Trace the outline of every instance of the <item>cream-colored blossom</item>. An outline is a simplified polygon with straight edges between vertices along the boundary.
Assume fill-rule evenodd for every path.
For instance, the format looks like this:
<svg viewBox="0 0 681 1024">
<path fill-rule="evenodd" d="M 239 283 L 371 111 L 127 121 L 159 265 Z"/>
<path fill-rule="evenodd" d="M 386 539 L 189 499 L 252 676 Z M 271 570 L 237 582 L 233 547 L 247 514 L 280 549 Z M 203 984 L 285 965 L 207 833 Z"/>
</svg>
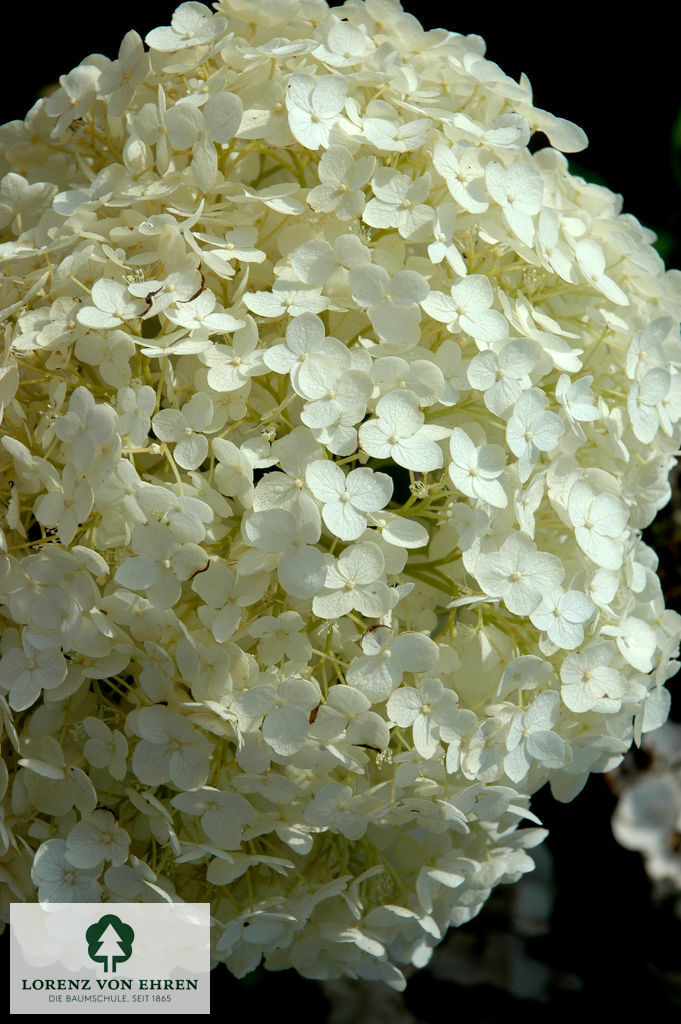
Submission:
<svg viewBox="0 0 681 1024">
<path fill-rule="evenodd" d="M 239 976 L 260 965 L 321 978 L 344 974 L 404 986 L 400 964 L 423 965 L 449 925 L 469 921 L 497 885 L 533 868 L 529 850 L 546 833 L 523 824 L 531 795 L 548 782 L 561 801 L 578 793 L 591 770 L 612 769 L 634 739 L 665 721 L 681 618 L 664 607 L 654 557 L 640 535 L 669 496 L 668 476 L 681 440 L 681 299 L 678 273 L 666 273 L 647 232 L 606 189 L 573 177 L 563 155 L 587 144 L 579 128 L 536 107 L 526 77 L 516 83 L 486 59 L 480 37 L 425 30 L 393 0 L 357 0 L 338 8 L 304 0 L 188 0 L 143 41 L 130 31 L 113 60 L 95 54 L 71 72 L 20 121 L 0 127 L 0 252 L 6 289 L 0 371 L 2 529 L 0 533 L 0 711 L 13 756 L 0 777 L 0 877 L 4 900 L 211 899 L 215 957 Z M 529 151 L 538 130 L 552 145 Z"/>
</svg>

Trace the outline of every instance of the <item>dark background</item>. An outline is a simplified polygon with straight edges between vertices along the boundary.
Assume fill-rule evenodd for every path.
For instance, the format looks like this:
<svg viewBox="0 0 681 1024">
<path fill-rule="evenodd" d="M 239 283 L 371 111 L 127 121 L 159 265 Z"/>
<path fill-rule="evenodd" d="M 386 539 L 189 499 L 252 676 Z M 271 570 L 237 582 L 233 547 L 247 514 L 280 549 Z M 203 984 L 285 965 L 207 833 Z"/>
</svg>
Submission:
<svg viewBox="0 0 681 1024">
<path fill-rule="evenodd" d="M 625 10 L 610 4 L 569 5 L 529 3 L 441 6 L 432 2 L 404 4 L 424 25 L 484 36 L 490 57 L 515 79 L 524 71 L 533 85 L 535 104 L 578 123 L 589 134 L 590 147 L 572 160 L 573 170 L 624 194 L 624 208 L 659 233 L 659 247 L 669 266 L 681 267 L 681 179 L 674 155 L 674 127 L 681 103 L 677 32 L 670 21 L 671 6 L 654 3 Z M 429 1022 L 464 1013 L 469 1024 L 505 1022 L 509 1012 L 521 1012 L 528 1023 L 549 1015 L 554 1024 L 580 1013 L 633 1020 L 637 1002 L 662 1019 L 675 1020 L 681 1007 L 681 926 L 668 905 L 654 905 L 640 858 L 616 845 L 609 830 L 614 798 L 605 778 L 594 776 L 583 793 L 569 806 L 557 805 L 542 791 L 533 806 L 551 832 L 548 844 L 554 862 L 554 908 L 549 935 L 522 940 L 529 955 L 556 973 L 544 992 L 550 1006 L 512 997 L 503 985 L 464 986 L 423 971 L 413 977 L 394 1020 Z M 118 0 L 113 4 L 46 3 L 5 5 L 2 13 L 3 63 L 0 67 L 0 123 L 22 117 L 41 90 L 94 51 L 115 58 L 121 37 L 133 26 L 142 36 L 157 24 L 167 24 L 175 4 L 149 0 Z M 270 974 L 258 972 L 239 983 L 220 970 L 214 973 L 213 1013 L 247 1012 L 250 1021 L 274 1012 L 285 1020 L 302 1015 L 310 1022 L 359 1020 L 359 1016 L 342 1018 L 317 985 L 292 973 Z M 679 501 L 676 492 L 673 503 L 660 517 L 649 540 L 658 549 L 668 603 L 679 608 Z M 465 930 L 482 960 L 490 935 L 508 928 L 508 897 L 500 895 Z M 678 697 L 674 717 L 681 720 Z"/>
</svg>

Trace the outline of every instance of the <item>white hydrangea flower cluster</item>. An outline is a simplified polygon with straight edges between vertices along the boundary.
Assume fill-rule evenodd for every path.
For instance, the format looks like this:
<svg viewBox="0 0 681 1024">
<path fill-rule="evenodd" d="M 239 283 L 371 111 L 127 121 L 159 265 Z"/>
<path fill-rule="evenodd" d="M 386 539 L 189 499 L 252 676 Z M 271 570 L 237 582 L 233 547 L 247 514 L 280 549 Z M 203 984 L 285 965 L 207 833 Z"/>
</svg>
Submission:
<svg viewBox="0 0 681 1024">
<path fill-rule="evenodd" d="M 0 666 L 6 761 L 0 856 L 4 900 L 212 900 L 216 957 L 240 976 L 260 963 L 317 978 L 346 974 L 403 985 L 400 964 L 423 965 L 447 928 L 473 917 L 494 887 L 531 869 L 528 850 L 545 835 L 528 809 L 530 795 L 549 780 L 557 799 L 570 800 L 592 772 L 614 767 L 635 738 L 665 720 L 681 620 L 664 608 L 653 556 L 640 534 L 669 496 L 667 477 L 681 438 L 681 279 L 655 255 L 652 233 L 620 210 L 620 197 L 571 175 L 564 155 L 587 144 L 581 129 L 534 106 L 528 80 L 516 84 L 485 58 L 482 39 L 423 28 L 393 0 L 351 0 L 332 10 L 321 0 L 217 0 L 214 12 L 196 1 L 180 4 L 168 26 L 124 37 L 117 60 L 91 55 L 20 121 L 0 128 L 2 311 L 0 484 L 6 505 L 0 583 L 4 628 Z M 552 144 L 531 155 L 528 141 L 542 131 Z"/>
</svg>

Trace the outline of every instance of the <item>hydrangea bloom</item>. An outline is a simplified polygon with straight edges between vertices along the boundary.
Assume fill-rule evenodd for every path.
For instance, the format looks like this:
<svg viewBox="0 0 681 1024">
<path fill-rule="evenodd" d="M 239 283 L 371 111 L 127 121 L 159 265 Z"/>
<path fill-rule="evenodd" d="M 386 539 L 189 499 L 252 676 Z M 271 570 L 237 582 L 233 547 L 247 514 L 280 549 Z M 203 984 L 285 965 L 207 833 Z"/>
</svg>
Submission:
<svg viewBox="0 0 681 1024">
<path fill-rule="evenodd" d="M 587 144 L 581 129 L 534 107 L 528 81 L 514 82 L 486 60 L 481 38 L 423 29 L 392 0 L 352 0 L 330 10 L 323 0 L 218 0 L 213 9 L 189 0 L 145 40 L 129 32 L 116 60 L 90 56 L 20 121 L 0 127 L 2 310 L 0 481 L 4 502 L 0 555 L 0 695 L 4 733 L 0 851 L 4 913 L 10 899 L 211 899 L 215 957 L 240 976 L 260 964 L 317 978 L 346 974 L 404 985 L 400 964 L 423 965 L 448 927 L 470 920 L 495 886 L 532 869 L 528 850 L 542 839 L 529 799 L 547 780 L 559 800 L 571 800 L 592 772 L 615 767 L 631 744 L 666 718 L 681 620 L 663 607 L 655 560 L 640 534 L 669 496 L 667 477 L 681 438 L 681 281 L 655 254 L 652 234 L 621 210 L 620 197 L 571 175 L 564 155 Z M 531 154 L 527 142 L 540 130 L 552 144 Z"/>
</svg>

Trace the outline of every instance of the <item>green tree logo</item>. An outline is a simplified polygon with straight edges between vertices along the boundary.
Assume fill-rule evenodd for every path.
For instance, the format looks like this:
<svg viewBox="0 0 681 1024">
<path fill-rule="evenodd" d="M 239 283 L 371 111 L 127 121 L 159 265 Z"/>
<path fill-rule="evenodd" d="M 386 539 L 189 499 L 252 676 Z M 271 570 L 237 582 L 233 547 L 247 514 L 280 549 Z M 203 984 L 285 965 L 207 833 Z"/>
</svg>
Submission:
<svg viewBox="0 0 681 1024">
<path fill-rule="evenodd" d="M 116 973 L 116 964 L 127 961 L 131 957 L 134 932 L 131 926 L 121 921 L 116 915 L 108 914 L 102 917 L 87 929 L 85 937 L 88 944 L 88 954 L 93 961 L 104 964 L 105 972 Z"/>
</svg>

